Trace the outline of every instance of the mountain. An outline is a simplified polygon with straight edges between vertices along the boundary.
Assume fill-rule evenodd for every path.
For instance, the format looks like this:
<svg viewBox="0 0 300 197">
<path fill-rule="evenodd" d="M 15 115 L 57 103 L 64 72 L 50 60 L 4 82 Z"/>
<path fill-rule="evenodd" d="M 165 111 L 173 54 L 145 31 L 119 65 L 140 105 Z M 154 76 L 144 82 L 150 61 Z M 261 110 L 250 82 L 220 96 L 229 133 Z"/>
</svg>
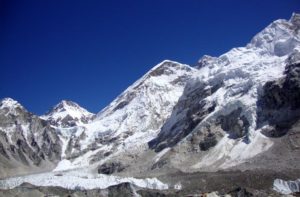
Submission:
<svg viewBox="0 0 300 197">
<path fill-rule="evenodd" d="M 0 171 L 1 177 L 24 174 L 43 170 L 48 172 L 41 174 L 7 179 L 0 182 L 1 188 L 11 189 L 25 182 L 40 186 L 60 186 L 70 189 L 104 189 L 112 185 L 124 186 L 124 182 L 131 182 L 124 189 L 129 190 L 133 196 L 153 194 L 153 189 L 165 190 L 154 195 L 184 196 L 193 193 L 218 191 L 215 195 L 219 194 L 269 196 L 277 192 L 296 191 L 291 185 L 298 181 L 286 182 L 281 180 L 297 180 L 300 176 L 300 23 L 300 15 L 294 13 L 289 20 L 280 19 L 273 22 L 259 33 L 244 47 L 235 48 L 218 57 L 203 56 L 194 67 L 168 60 L 159 63 L 122 93 L 105 108 L 95 115 L 82 108 L 77 104 L 70 101 L 62 101 L 46 114 L 40 117 L 30 113 L 17 102 L 11 99 L 2 100 L 0 106 L 0 156 L 2 169 L 10 168 L 9 173 L 4 170 Z M 270 190 L 274 183 L 275 190 Z M 139 177 L 137 179 L 127 177 Z"/>
<path fill-rule="evenodd" d="M 225 169 L 245 162 L 249 159 L 271 148 L 274 142 L 263 134 L 268 130 L 278 130 L 271 122 L 271 117 L 262 118 L 262 113 L 267 112 L 262 104 L 267 96 L 270 101 L 280 99 L 280 95 L 287 94 L 283 100 L 297 102 L 299 89 L 296 84 L 298 68 L 300 45 L 299 23 L 300 15 L 294 14 L 289 21 L 283 20 L 275 21 L 254 37 L 246 47 L 235 48 L 217 58 L 205 56 L 199 61 L 197 78 L 190 81 L 186 87 L 186 90 L 175 107 L 172 114 L 156 138 L 149 142 L 149 146 L 156 151 L 160 151 L 165 148 L 177 145 L 176 150 L 180 152 L 197 152 L 186 155 L 183 159 L 187 163 L 180 164 L 193 169 L 212 170 Z M 268 87 L 269 84 L 290 80 L 288 87 L 293 89 L 294 95 L 290 92 L 282 93 L 289 90 L 283 88 L 281 92 L 269 92 L 274 87 Z M 293 114 L 297 120 L 298 106 L 295 109 L 287 112 L 279 111 L 280 115 L 287 118 Z M 195 161 L 186 158 L 197 158 Z M 177 159 L 171 158 L 172 163 Z M 181 170 L 191 170 L 185 168 Z M 181 157 L 185 154 L 179 154 Z"/>
<path fill-rule="evenodd" d="M 0 101 L 0 155 L 1 165 L 0 172 L 2 177 L 7 176 L 12 176 L 18 174 L 25 174 L 29 172 L 37 172 L 52 169 L 60 159 L 61 151 L 61 142 L 55 129 L 50 126 L 49 123 L 41 119 L 37 116 L 29 112 L 20 104 L 16 101 L 10 98 L 6 98 Z"/>
<path fill-rule="evenodd" d="M 66 145 L 63 153 L 67 161 L 62 161 L 69 163 L 70 168 L 86 166 L 101 161 L 104 157 L 106 161 L 117 154 L 121 154 L 125 155 L 124 151 L 131 150 L 130 157 L 134 150 L 140 152 L 141 149 L 147 149 L 147 142 L 151 139 L 156 136 L 160 128 L 171 113 L 172 109 L 178 100 L 184 89 L 186 83 L 197 70 L 189 66 L 166 60 L 157 65 L 126 90 L 119 96 L 108 106 L 96 115 L 95 119 L 90 123 L 76 127 L 73 127 L 71 133 L 69 128 L 60 130 L 66 138 Z"/>
<path fill-rule="evenodd" d="M 88 123 L 89 122 L 93 119 L 94 115 L 78 105 L 77 103 L 71 101 L 63 100 L 58 104 L 51 109 L 48 113 L 40 117 L 50 123 L 52 125 L 58 127 L 63 127 L 61 128 L 76 126 Z"/>
</svg>

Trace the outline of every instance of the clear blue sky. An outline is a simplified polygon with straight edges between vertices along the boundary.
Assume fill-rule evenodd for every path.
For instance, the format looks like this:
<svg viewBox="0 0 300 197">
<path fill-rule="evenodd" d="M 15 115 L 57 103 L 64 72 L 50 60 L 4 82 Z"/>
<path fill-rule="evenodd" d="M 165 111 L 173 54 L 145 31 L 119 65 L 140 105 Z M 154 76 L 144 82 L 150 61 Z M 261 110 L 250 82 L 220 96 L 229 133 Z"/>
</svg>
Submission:
<svg viewBox="0 0 300 197">
<path fill-rule="evenodd" d="M 41 114 L 63 99 L 75 101 L 92 112 L 97 112 L 108 104 L 126 88 L 156 64 L 165 59 L 169 59 L 193 65 L 202 55 L 207 54 L 214 56 L 220 55 L 233 47 L 243 46 L 257 33 L 274 20 L 280 18 L 288 19 L 294 11 L 300 11 L 300 0 L 146 0 L 96 0 L 81 1 L 71 0 L 28 0 L 24 1 L 6 0 L 0 0 L 0 66 L 1 70 L 0 85 L 0 98 L 11 97 L 17 100 L 29 110 L 37 114 Z"/>
</svg>

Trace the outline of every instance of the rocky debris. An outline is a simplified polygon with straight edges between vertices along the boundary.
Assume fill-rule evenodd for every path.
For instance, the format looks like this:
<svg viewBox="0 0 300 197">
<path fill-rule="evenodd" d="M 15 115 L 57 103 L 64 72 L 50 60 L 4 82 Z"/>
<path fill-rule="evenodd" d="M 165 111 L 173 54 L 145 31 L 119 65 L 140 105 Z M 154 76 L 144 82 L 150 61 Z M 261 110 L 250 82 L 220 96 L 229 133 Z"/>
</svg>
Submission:
<svg viewBox="0 0 300 197">
<path fill-rule="evenodd" d="M 212 147 L 213 147 L 217 144 L 217 140 L 215 134 L 211 133 L 206 136 L 204 138 L 201 142 L 200 140 L 199 146 L 202 151 L 205 151 Z"/>
<path fill-rule="evenodd" d="M 151 170 L 158 169 L 156 168 L 161 168 L 167 164 L 169 162 L 165 159 L 161 160 L 160 160 L 152 165 Z"/>
<path fill-rule="evenodd" d="M 96 169 L 98 169 L 98 173 L 101 174 L 105 174 L 109 175 L 114 173 L 123 171 L 126 167 L 127 166 L 125 166 L 120 162 L 108 162 L 110 163 L 105 163 L 101 165 Z"/>
<path fill-rule="evenodd" d="M 173 192 L 166 192 L 151 190 L 140 190 L 136 192 L 138 193 L 138 194 L 143 197 L 170 197 L 174 196 L 172 197 L 177 197 L 178 195 L 178 197 L 180 196 Z"/>
<path fill-rule="evenodd" d="M 271 126 L 269 126 L 261 129 L 261 133 L 268 137 L 274 137 L 272 138 L 280 137 L 284 136 L 287 132 L 289 130 L 285 129 L 283 129 L 276 127 L 278 128 Z"/>
<path fill-rule="evenodd" d="M 291 130 L 293 131 L 289 132 L 288 138 L 290 143 L 289 143 L 291 147 L 293 150 L 298 149 L 300 149 L 300 131 L 298 130 L 296 131 Z M 299 127 L 297 128 L 299 129 Z"/>
<path fill-rule="evenodd" d="M 228 194 L 235 197 L 250 197 L 254 196 L 252 193 L 248 192 L 246 188 L 237 187 L 237 188 L 227 193 Z"/>
<path fill-rule="evenodd" d="M 229 133 L 229 138 L 235 139 L 244 137 L 247 135 L 250 124 L 245 116 L 241 116 L 242 109 L 240 108 L 238 108 L 227 115 L 223 115 L 219 116 L 218 121 L 219 123 L 220 121 L 221 128 L 228 133 Z"/>
<path fill-rule="evenodd" d="M 88 163 L 93 164 L 100 161 L 105 158 L 112 154 L 114 150 L 115 149 L 111 149 L 110 151 L 101 150 L 96 153 L 90 161 L 90 162 Z"/>
<path fill-rule="evenodd" d="M 190 137 L 190 142 L 193 148 L 193 152 L 194 151 L 198 152 L 199 150 L 202 151 L 206 151 L 215 146 L 218 142 L 224 135 L 224 133 L 220 127 L 221 126 L 213 125 L 207 125 L 207 126 L 202 128 L 198 130 L 193 132 L 191 138 Z"/>
<path fill-rule="evenodd" d="M 136 193 L 133 187 L 130 183 L 121 183 L 121 184 L 114 186 L 112 186 L 108 188 L 109 192 L 108 196 L 111 197 L 123 197 L 136 196 Z"/>
<path fill-rule="evenodd" d="M 273 190 L 272 189 L 274 180 L 278 177 L 285 180 L 295 180 L 295 177 L 298 177 L 300 172 L 299 170 L 286 170 L 282 172 L 275 171 L 268 169 L 253 169 L 255 170 L 237 171 L 229 171 L 207 172 L 202 172 L 184 173 L 182 172 L 172 173 L 159 178 L 165 182 L 170 182 L 175 185 L 179 180 L 182 185 L 182 190 L 176 191 L 174 196 L 178 195 L 179 196 L 196 196 L 202 194 L 206 194 L 214 192 L 220 196 L 226 196 L 226 194 L 234 197 L 241 196 L 249 196 L 266 197 L 271 196 L 278 197 L 282 195 Z"/>
</svg>

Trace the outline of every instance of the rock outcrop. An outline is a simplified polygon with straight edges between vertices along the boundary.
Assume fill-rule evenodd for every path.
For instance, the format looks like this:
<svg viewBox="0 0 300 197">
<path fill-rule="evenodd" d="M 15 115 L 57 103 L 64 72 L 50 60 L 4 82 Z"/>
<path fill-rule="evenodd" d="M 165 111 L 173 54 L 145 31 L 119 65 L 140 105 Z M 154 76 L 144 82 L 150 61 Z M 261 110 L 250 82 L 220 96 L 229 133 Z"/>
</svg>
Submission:
<svg viewBox="0 0 300 197">
<path fill-rule="evenodd" d="M 263 134 L 269 137 L 279 137 L 285 134 L 292 125 L 300 119 L 300 63 L 296 63 L 292 64 L 288 64 L 285 69 L 285 76 L 276 81 L 271 81 L 266 83 L 263 88 L 263 93 L 261 97 L 258 102 L 258 104 L 260 107 L 258 111 L 258 121 L 262 124 L 268 122 L 271 127 L 263 130 Z"/>
</svg>

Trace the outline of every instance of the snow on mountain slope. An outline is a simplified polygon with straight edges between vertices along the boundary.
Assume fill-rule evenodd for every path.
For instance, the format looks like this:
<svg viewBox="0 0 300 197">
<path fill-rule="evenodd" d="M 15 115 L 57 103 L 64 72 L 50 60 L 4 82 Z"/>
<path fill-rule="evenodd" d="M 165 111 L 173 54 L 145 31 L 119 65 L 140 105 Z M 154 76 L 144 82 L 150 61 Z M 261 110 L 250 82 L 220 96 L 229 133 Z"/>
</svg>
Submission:
<svg viewBox="0 0 300 197">
<path fill-rule="evenodd" d="M 134 149 L 140 151 L 147 148 L 147 142 L 155 137 L 161 126 L 169 116 L 174 106 L 183 92 L 186 83 L 195 72 L 197 70 L 186 65 L 171 61 L 166 60 L 156 66 L 147 73 L 140 79 L 127 89 L 119 96 L 107 107 L 97 114 L 97 117 L 91 122 L 87 124 L 75 127 L 71 137 L 72 142 L 68 142 L 68 148 L 65 150 L 70 150 L 68 155 L 80 155 L 86 162 L 77 163 L 75 158 L 71 163 L 76 166 L 88 165 L 89 161 L 96 162 L 105 157 L 104 155 L 112 155 L 117 152 L 125 150 Z"/>
<path fill-rule="evenodd" d="M 52 125 L 63 128 L 76 126 L 80 125 L 85 124 L 91 121 L 94 116 L 95 115 L 89 112 L 85 109 L 81 107 L 76 103 L 71 101 L 64 100 L 52 108 L 48 113 L 40 117 L 43 119 L 48 121 Z"/>
<path fill-rule="evenodd" d="M 94 123 L 100 124 L 104 127 L 110 126 L 105 130 L 114 131 L 112 135 L 116 136 L 124 132 L 130 132 L 130 130 L 138 130 L 141 132 L 145 132 L 149 130 L 158 130 L 168 115 L 169 116 L 174 105 L 175 105 L 182 93 L 186 82 L 191 77 L 195 70 L 189 66 L 166 60 L 156 66 L 147 73 L 139 80 L 127 89 L 106 108 L 98 114 Z"/>
<path fill-rule="evenodd" d="M 254 37 L 250 43 L 245 47 L 235 48 L 217 58 L 206 56 L 199 61 L 198 72 L 197 77 L 189 81 L 182 96 L 175 107 L 171 116 L 166 122 L 157 137 L 149 142 L 150 148 L 160 151 L 169 146 L 175 146 L 175 150 L 178 154 L 172 156 L 171 161 L 175 165 L 181 165 L 181 160 L 188 165 L 195 169 L 207 170 L 211 169 L 226 168 L 237 165 L 258 154 L 265 151 L 272 146 L 272 140 L 261 134 L 261 127 L 258 127 L 257 117 L 258 101 L 262 93 L 264 84 L 269 81 L 279 80 L 284 75 L 286 66 L 288 62 L 300 49 L 300 15 L 294 13 L 290 20 L 279 20 L 275 21 Z M 192 153 L 185 157 L 184 152 L 195 152 L 196 159 L 190 159 Z"/>
</svg>

